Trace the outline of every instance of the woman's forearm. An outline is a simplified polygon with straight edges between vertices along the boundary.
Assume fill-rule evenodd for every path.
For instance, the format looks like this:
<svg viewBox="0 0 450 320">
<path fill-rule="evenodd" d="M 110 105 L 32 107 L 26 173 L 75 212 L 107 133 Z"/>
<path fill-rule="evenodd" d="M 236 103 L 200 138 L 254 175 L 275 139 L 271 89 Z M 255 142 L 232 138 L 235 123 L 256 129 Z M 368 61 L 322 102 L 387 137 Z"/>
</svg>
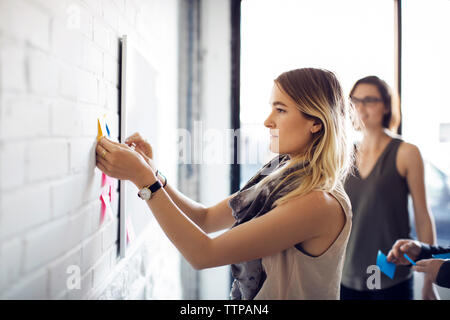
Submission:
<svg viewBox="0 0 450 320">
<path fill-rule="evenodd" d="M 150 197 L 152 199 L 145 201 L 164 232 L 185 258 L 194 268 L 199 269 L 206 265 L 205 262 L 210 256 L 209 251 L 211 239 L 197 226 L 193 224 L 190 217 L 192 214 L 186 211 L 182 211 L 180 207 L 176 205 L 167 191 L 171 188 L 166 189 L 168 184 Z M 140 189 L 147 185 L 151 185 L 156 181 L 156 177 L 149 172 L 145 177 L 141 176 L 138 181 L 133 181 L 137 188 Z M 173 194 L 179 198 L 177 193 Z"/>
<path fill-rule="evenodd" d="M 434 245 L 436 244 L 436 233 L 434 221 L 430 213 L 426 213 L 428 214 L 423 214 L 418 216 L 422 217 L 420 220 L 416 220 L 416 227 L 418 239 L 419 241 L 427 244 Z M 417 219 L 417 215 L 416 214 L 416 219 Z"/>
<path fill-rule="evenodd" d="M 204 220 L 205 222 L 207 208 L 201 204 L 191 199 L 183 194 L 174 187 L 173 188 L 168 182 L 164 188 L 167 193 L 172 200 L 180 210 L 184 213 L 198 226 L 204 231 Z"/>
</svg>

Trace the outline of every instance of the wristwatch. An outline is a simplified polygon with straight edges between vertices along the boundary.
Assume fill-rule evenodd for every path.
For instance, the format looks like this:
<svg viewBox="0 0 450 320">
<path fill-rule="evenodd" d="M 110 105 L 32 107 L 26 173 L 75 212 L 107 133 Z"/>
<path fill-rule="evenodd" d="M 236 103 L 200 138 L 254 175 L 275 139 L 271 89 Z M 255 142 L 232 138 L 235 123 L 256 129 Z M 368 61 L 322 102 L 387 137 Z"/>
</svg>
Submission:
<svg viewBox="0 0 450 320">
<path fill-rule="evenodd" d="M 161 188 L 162 186 L 158 179 L 156 182 L 151 185 L 143 187 L 138 193 L 138 195 L 141 199 L 145 200 L 149 200 L 155 192 Z"/>
</svg>

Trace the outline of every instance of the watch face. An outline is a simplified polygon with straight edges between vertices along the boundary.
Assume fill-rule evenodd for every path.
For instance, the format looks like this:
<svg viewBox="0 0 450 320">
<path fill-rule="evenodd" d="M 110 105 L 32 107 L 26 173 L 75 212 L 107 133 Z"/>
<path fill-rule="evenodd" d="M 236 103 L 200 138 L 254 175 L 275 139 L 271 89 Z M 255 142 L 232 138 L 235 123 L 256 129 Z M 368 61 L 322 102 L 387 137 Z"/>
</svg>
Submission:
<svg viewBox="0 0 450 320">
<path fill-rule="evenodd" d="M 141 191 L 140 189 L 140 196 L 142 199 L 149 200 L 151 195 L 151 191 L 149 189 L 145 188 L 144 187 Z"/>
</svg>

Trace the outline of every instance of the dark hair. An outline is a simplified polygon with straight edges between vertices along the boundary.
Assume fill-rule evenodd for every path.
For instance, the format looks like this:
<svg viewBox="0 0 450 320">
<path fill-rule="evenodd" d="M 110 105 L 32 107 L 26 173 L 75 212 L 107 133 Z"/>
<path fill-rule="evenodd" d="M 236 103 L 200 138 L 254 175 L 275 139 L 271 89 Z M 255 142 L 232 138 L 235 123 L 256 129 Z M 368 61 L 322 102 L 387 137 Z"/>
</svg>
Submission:
<svg viewBox="0 0 450 320">
<path fill-rule="evenodd" d="M 382 99 L 385 106 L 389 112 L 383 116 L 382 126 L 396 132 L 400 124 L 400 107 L 399 103 L 388 84 L 383 80 L 374 75 L 368 76 L 358 80 L 353 86 L 350 92 L 350 97 L 352 96 L 354 91 L 359 84 L 370 84 L 376 86 L 380 94 Z"/>
</svg>

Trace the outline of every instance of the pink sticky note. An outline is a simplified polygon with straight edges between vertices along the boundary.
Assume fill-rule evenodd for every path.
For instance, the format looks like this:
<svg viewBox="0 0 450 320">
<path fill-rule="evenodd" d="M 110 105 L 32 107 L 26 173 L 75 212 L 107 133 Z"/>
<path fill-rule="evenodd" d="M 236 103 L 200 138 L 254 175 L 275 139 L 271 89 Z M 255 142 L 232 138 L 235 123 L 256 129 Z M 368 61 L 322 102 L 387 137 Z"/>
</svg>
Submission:
<svg viewBox="0 0 450 320">
<path fill-rule="evenodd" d="M 113 190 L 117 189 L 116 188 L 116 181 L 117 179 L 112 178 L 103 173 L 102 176 L 102 185 L 100 186 L 104 187 L 106 184 L 106 189 L 108 190 L 109 196 L 111 202 L 114 201 L 114 194 Z"/>
<path fill-rule="evenodd" d="M 135 237 L 136 238 L 132 222 L 129 216 L 127 216 L 126 223 L 127 241 L 127 243 L 134 241 Z"/>
<path fill-rule="evenodd" d="M 101 219 L 100 217 L 101 223 L 103 223 L 106 209 L 106 206 L 103 199 L 103 193 L 99 198 L 101 202 Z"/>
<path fill-rule="evenodd" d="M 116 188 L 116 183 L 117 179 L 111 178 L 110 179 L 110 188 L 109 190 L 110 194 L 110 198 L 111 202 L 113 202 L 115 198 L 115 191 L 117 187 Z"/>
<path fill-rule="evenodd" d="M 103 192 L 100 197 L 101 202 L 102 200 L 101 216 L 102 223 L 103 222 L 105 214 L 106 213 L 112 220 L 113 218 L 113 214 L 111 206 L 109 199 L 107 199 L 107 193 L 106 195 L 105 192 Z"/>
<path fill-rule="evenodd" d="M 102 173 L 102 181 L 101 185 L 102 187 L 106 184 L 107 176 L 105 173 Z"/>
<path fill-rule="evenodd" d="M 109 190 L 109 195 L 111 202 L 113 202 L 115 198 L 114 195 L 115 197 L 115 187 L 112 185 L 110 185 Z"/>
<path fill-rule="evenodd" d="M 108 177 L 108 181 L 109 185 L 114 186 L 116 185 L 116 181 L 117 179 L 110 177 Z"/>
<path fill-rule="evenodd" d="M 102 173 L 102 187 L 106 185 L 111 185 L 115 184 L 116 179 L 111 177 L 110 177 L 104 173 Z"/>
</svg>

